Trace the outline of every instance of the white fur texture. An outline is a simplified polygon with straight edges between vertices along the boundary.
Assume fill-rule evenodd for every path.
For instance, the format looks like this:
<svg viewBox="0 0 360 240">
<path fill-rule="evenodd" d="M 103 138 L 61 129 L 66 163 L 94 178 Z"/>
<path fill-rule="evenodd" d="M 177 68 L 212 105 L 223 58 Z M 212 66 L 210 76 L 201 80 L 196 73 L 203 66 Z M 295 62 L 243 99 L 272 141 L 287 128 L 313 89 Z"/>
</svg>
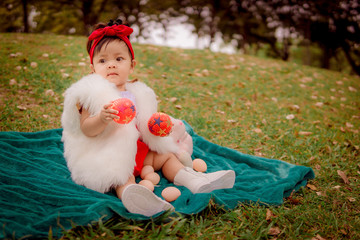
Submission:
<svg viewBox="0 0 360 240">
<path fill-rule="evenodd" d="M 80 128 L 80 115 L 76 106 L 77 102 L 89 111 L 91 115 L 95 115 L 99 113 L 103 105 L 120 97 L 120 95 L 114 84 L 109 82 L 100 76 L 95 74 L 91 74 L 74 83 L 65 93 L 64 108 L 61 121 L 63 129 L 64 155 L 73 180 L 76 183 L 99 192 L 107 192 L 111 187 L 125 184 L 129 178 L 133 173 L 137 148 L 136 144 L 139 137 L 148 145 L 151 150 L 161 153 L 170 152 L 177 152 L 178 148 L 172 138 L 168 137 L 163 138 L 152 135 L 147 127 L 147 122 L 151 115 L 157 111 L 157 105 L 156 96 L 152 89 L 140 82 L 130 83 L 126 84 L 126 89 L 132 93 L 136 99 L 137 115 L 136 119 L 128 124 L 124 125 L 111 122 L 102 133 L 95 137 L 88 137 L 83 134 Z"/>
<path fill-rule="evenodd" d="M 150 119 L 151 115 L 157 112 L 157 103 L 156 96 L 153 90 L 141 82 L 135 82 L 126 86 L 127 90 L 131 92 L 135 96 L 136 100 L 138 116 L 137 117 L 137 125 L 140 132 L 142 140 L 148 145 L 150 149 L 161 154 L 170 152 L 174 153 L 178 151 L 178 147 L 174 141 L 171 137 L 159 137 L 154 135 L 149 131 L 148 126 L 148 120 Z M 141 89 L 141 91 L 138 90 Z"/>
</svg>

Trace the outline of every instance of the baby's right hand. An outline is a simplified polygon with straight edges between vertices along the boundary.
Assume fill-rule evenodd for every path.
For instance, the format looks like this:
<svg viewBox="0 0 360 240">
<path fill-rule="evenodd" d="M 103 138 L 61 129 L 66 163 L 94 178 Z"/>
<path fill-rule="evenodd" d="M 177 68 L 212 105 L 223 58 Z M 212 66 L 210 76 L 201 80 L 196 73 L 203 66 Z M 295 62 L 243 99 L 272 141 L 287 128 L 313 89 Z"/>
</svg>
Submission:
<svg viewBox="0 0 360 240">
<path fill-rule="evenodd" d="M 112 121 L 114 119 L 119 119 L 119 116 L 115 115 L 118 114 L 118 111 L 111 108 L 110 108 L 112 105 L 112 103 L 110 103 L 105 105 L 104 104 L 103 108 L 100 113 L 100 117 L 101 121 L 102 121 L 107 124 L 108 123 Z"/>
</svg>

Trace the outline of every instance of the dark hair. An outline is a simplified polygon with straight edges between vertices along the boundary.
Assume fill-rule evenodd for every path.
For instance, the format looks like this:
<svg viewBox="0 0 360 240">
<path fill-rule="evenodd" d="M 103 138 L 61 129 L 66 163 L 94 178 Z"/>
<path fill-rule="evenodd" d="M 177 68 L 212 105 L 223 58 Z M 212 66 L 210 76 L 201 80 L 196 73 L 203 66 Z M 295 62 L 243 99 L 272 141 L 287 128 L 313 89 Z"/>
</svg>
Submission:
<svg viewBox="0 0 360 240">
<path fill-rule="evenodd" d="M 104 44 L 106 47 L 109 43 L 117 39 L 121 40 L 118 37 L 114 36 L 107 36 L 103 38 L 102 38 L 96 46 L 94 50 L 94 54 L 99 52 L 102 48 Z M 122 23 L 124 22 L 120 19 L 118 19 L 114 22 L 113 20 L 110 20 L 107 24 L 101 23 L 96 24 L 93 31 L 98 30 L 96 29 L 104 28 L 108 26 L 118 25 L 122 25 L 129 26 L 126 22 Z M 87 44 L 87 52 L 90 54 L 91 47 L 93 43 L 93 41 L 89 41 L 88 39 Z M 131 56 L 130 48 L 129 51 L 129 52 Z"/>
</svg>

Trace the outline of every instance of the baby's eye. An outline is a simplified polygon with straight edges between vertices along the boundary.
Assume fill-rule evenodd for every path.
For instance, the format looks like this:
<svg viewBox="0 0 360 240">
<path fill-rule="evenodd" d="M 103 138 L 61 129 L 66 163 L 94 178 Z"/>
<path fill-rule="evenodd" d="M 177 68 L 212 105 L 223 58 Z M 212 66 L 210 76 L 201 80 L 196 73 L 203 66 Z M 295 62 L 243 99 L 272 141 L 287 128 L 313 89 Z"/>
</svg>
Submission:
<svg viewBox="0 0 360 240">
<path fill-rule="evenodd" d="M 105 59 L 101 59 L 100 58 L 99 63 L 105 63 Z"/>
<path fill-rule="evenodd" d="M 118 57 L 117 56 L 116 61 L 122 61 L 124 59 L 122 57 Z"/>
</svg>

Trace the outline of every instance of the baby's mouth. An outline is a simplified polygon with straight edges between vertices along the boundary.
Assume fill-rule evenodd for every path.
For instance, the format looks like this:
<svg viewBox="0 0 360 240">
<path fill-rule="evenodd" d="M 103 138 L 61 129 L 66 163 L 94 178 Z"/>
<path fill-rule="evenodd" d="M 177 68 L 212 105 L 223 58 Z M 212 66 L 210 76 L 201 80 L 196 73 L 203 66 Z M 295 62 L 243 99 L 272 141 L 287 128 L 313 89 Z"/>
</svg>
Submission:
<svg viewBox="0 0 360 240">
<path fill-rule="evenodd" d="M 106 76 L 115 76 L 119 74 L 116 73 L 110 73 Z"/>
</svg>

